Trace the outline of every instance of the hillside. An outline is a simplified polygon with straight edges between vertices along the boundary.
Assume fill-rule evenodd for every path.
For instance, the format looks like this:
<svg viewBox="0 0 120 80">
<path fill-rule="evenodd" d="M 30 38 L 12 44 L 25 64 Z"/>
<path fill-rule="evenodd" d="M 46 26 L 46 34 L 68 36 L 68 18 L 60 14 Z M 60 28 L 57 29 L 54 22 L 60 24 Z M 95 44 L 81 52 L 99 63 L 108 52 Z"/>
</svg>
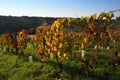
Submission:
<svg viewBox="0 0 120 80">
<path fill-rule="evenodd" d="M 53 23 L 57 18 L 51 17 L 32 17 L 24 16 L 20 17 L 12 16 L 0 16 L 0 34 L 7 32 L 13 32 L 11 33 L 21 31 L 23 29 L 28 29 L 26 30 L 30 29 L 34 29 L 34 31 L 36 27 L 43 25 L 49 25 Z M 112 20 L 109 26 L 111 29 L 120 29 L 120 17 L 119 17 L 116 19 Z M 79 31 L 79 28 L 81 31 L 81 28 L 80 27 L 76 28 L 74 28 L 71 26 L 68 30 L 70 29 L 74 31 Z"/>
<path fill-rule="evenodd" d="M 0 16 L 0 35 L 1 33 L 10 32 L 17 32 L 23 29 L 25 29 L 36 28 L 36 27 L 44 24 L 48 25 L 52 23 L 53 21 L 57 19 L 58 18 L 46 17 L 32 17 L 24 16 L 20 17 L 8 16 Z"/>
</svg>

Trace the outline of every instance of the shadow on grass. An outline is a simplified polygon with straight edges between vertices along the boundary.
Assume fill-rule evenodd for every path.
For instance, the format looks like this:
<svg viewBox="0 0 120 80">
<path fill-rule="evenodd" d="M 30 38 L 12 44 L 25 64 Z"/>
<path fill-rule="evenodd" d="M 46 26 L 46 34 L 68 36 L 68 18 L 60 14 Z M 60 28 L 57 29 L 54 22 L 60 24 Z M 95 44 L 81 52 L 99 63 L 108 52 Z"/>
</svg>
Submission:
<svg viewBox="0 0 120 80">
<path fill-rule="evenodd" d="M 74 79 L 80 77 L 88 78 L 87 77 L 85 73 L 84 68 L 80 67 L 82 66 L 74 65 L 75 63 L 74 64 L 68 63 L 64 64 L 66 63 L 62 63 L 61 66 L 62 72 L 60 72 L 58 71 L 58 75 L 62 74 L 63 73 L 67 74 L 61 77 L 71 78 L 69 79 Z M 59 70 L 58 63 L 54 61 L 51 61 L 47 62 L 47 64 L 55 68 L 56 70 Z M 77 64 L 77 63 L 76 62 L 76 64 Z"/>
</svg>

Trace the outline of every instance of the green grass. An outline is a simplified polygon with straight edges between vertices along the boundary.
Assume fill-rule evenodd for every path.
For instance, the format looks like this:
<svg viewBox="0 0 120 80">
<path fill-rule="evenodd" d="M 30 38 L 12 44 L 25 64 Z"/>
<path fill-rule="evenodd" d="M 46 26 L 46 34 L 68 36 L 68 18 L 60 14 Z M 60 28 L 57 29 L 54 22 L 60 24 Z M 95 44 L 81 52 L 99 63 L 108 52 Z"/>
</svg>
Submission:
<svg viewBox="0 0 120 80">
<path fill-rule="evenodd" d="M 86 49 L 85 52 L 86 52 L 85 57 L 86 58 L 82 59 L 73 55 L 71 55 L 77 51 L 75 50 L 69 54 L 69 58 L 70 59 L 61 61 L 61 67 L 62 71 L 60 73 L 57 61 L 55 59 L 51 60 L 48 61 L 44 63 L 40 62 L 39 58 L 36 55 L 36 48 L 34 48 L 32 44 L 28 44 L 31 46 L 29 50 L 28 46 L 24 51 L 24 55 L 21 55 L 21 52 L 19 52 L 19 55 L 14 55 L 16 54 L 11 52 L 3 53 L 3 51 L 0 51 L 0 80 L 50 80 L 59 79 L 59 78 L 63 80 L 67 79 L 70 80 L 88 80 L 88 78 L 91 78 L 93 80 L 120 80 L 120 58 L 114 56 L 114 48 L 113 48 L 108 52 L 106 49 L 102 50 L 101 54 L 97 54 L 96 50 L 92 49 Z M 29 55 L 32 55 L 33 57 L 33 62 L 29 62 L 29 58 L 28 60 Z"/>
</svg>

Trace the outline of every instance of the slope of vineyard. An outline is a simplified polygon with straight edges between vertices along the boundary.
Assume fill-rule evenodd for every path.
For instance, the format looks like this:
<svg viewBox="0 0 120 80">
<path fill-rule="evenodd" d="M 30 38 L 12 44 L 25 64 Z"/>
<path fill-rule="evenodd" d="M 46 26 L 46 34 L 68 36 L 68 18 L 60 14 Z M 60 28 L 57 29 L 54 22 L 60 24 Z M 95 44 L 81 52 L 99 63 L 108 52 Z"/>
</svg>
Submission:
<svg viewBox="0 0 120 80">
<path fill-rule="evenodd" d="M 29 35 L 29 33 L 27 30 L 23 30 L 19 32 L 16 34 L 6 33 L 1 35 L 0 40 L 0 79 L 5 80 L 47 80 L 66 80 L 64 79 L 71 80 L 119 80 L 120 78 L 120 30 L 113 30 L 109 28 L 110 23 L 112 18 L 115 15 L 112 13 L 106 13 L 102 12 L 102 13 L 98 15 L 94 14 L 89 17 L 82 17 L 78 19 L 74 18 L 61 18 L 54 21 L 53 24 L 48 27 L 40 27 L 36 29 L 36 34 L 34 35 Z M 80 26 L 82 30 L 70 30 L 74 28 L 79 29 Z"/>
</svg>

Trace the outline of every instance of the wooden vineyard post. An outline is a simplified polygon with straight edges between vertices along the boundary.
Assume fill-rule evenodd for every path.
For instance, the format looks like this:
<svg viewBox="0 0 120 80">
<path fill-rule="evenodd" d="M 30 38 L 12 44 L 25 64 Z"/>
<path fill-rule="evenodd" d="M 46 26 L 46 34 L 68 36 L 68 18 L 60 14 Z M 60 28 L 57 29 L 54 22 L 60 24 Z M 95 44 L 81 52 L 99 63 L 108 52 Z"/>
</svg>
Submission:
<svg viewBox="0 0 120 80">
<path fill-rule="evenodd" d="M 18 46 L 17 38 L 17 34 L 15 32 L 14 36 L 15 44 L 16 55 L 18 55 L 18 50 L 17 46 Z"/>
</svg>

